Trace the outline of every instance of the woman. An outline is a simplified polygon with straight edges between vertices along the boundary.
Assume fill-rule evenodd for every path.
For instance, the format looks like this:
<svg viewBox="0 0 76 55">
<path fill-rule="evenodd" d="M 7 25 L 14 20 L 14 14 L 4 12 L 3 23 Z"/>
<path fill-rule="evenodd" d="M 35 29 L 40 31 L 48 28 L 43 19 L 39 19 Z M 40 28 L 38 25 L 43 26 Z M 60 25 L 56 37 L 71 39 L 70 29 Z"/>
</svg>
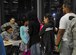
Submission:
<svg viewBox="0 0 76 55">
<path fill-rule="evenodd" d="M 30 41 L 31 54 L 32 55 L 40 55 L 39 43 L 40 41 L 39 33 L 40 25 L 38 21 L 37 17 L 34 16 L 32 19 L 30 18 L 31 19 L 29 25 L 29 29 Z"/>
<path fill-rule="evenodd" d="M 54 29 L 53 25 L 52 16 L 51 16 L 48 14 L 47 13 L 44 17 L 44 23 L 45 23 L 42 29 L 39 34 L 43 39 L 44 48 L 43 46 L 43 48 L 45 53 L 43 54 L 48 55 L 52 55 L 53 54 L 54 46 Z"/>
</svg>

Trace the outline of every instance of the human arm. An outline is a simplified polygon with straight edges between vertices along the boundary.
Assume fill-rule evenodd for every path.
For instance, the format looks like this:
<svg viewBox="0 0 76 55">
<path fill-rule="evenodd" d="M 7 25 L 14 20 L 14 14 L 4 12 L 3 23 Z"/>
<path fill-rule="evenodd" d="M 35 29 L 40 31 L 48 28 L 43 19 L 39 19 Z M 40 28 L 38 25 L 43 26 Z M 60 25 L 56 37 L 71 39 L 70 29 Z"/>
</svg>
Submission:
<svg viewBox="0 0 76 55">
<path fill-rule="evenodd" d="M 5 31 L 5 27 L 7 26 L 7 23 L 6 23 L 2 25 L 1 28 L 2 31 Z"/>
<path fill-rule="evenodd" d="M 67 21 L 65 16 L 63 16 L 60 20 L 59 26 L 59 30 L 57 36 L 56 45 L 58 45 L 60 43 L 61 39 L 62 38 L 67 27 Z"/>
<path fill-rule="evenodd" d="M 3 40 L 8 41 L 9 40 L 8 37 L 5 32 L 2 32 L 1 35 L 3 39 Z"/>
<path fill-rule="evenodd" d="M 14 39 L 17 39 L 19 36 L 19 31 L 20 33 L 19 28 L 19 27 L 17 23 L 15 23 L 15 26 L 13 30 L 15 31 L 13 31 L 14 35 Z"/>
<path fill-rule="evenodd" d="M 24 27 L 20 27 L 20 36 L 23 42 L 27 44 L 28 42 L 28 38 L 26 36 L 25 32 L 23 31 L 25 31 Z"/>
<path fill-rule="evenodd" d="M 58 46 L 61 40 L 61 38 L 62 38 L 65 31 L 65 29 L 59 29 L 57 36 L 56 45 L 57 46 Z"/>
</svg>

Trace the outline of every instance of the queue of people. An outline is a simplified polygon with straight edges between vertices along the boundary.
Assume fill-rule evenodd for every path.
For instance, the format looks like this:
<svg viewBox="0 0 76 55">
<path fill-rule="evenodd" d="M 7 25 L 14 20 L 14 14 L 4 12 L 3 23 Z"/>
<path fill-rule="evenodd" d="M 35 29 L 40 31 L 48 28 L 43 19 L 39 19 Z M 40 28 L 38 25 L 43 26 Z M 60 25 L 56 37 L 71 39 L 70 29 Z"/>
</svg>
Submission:
<svg viewBox="0 0 76 55">
<path fill-rule="evenodd" d="M 64 3 L 63 6 L 63 12 L 65 15 L 61 17 L 59 26 L 59 30 L 56 28 L 55 30 L 53 18 L 49 13 L 44 16 L 43 19 L 43 23 L 39 23 L 38 19 L 36 17 L 29 20 L 28 18 L 23 19 L 22 22 L 23 20 L 23 24 L 20 28 L 17 23 L 16 23 L 14 18 L 11 18 L 10 21 L 2 25 L 1 28 L 2 31 L 0 39 L 0 55 L 13 55 L 14 52 L 15 54 L 15 50 L 17 54 L 14 55 L 19 55 L 19 53 L 21 50 L 22 54 L 20 55 L 27 55 L 25 54 L 30 55 L 44 55 L 42 54 L 47 55 L 54 55 L 54 51 L 61 53 L 59 54 L 62 55 L 75 55 L 76 47 L 76 42 L 75 44 L 76 36 L 75 38 L 76 34 L 76 23 L 75 19 L 76 21 L 75 17 L 76 19 L 76 14 L 73 13 L 72 10 L 70 3 Z M 21 37 L 21 41 L 20 46 L 16 47 L 18 46 L 8 46 L 4 48 L 3 40 L 5 41 L 14 40 L 18 40 L 19 36 Z M 58 31 L 56 42 L 55 39 L 55 31 Z M 16 51 L 20 50 L 19 52 Z"/>
</svg>

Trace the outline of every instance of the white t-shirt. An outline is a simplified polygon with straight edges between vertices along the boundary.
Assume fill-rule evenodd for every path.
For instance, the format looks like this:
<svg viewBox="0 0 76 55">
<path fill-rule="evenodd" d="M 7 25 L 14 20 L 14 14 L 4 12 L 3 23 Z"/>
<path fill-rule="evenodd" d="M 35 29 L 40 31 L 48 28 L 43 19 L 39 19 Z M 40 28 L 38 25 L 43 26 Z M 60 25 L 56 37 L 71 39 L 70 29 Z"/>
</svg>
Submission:
<svg viewBox="0 0 76 55">
<path fill-rule="evenodd" d="M 76 14 L 72 13 L 68 13 L 64 15 L 60 20 L 59 29 L 65 29 L 65 32 L 62 39 L 64 40 L 62 41 L 67 41 L 68 40 L 67 37 L 67 30 L 70 24 L 71 19 L 70 21 L 69 18 L 71 16 L 72 16 L 76 17 Z"/>
</svg>

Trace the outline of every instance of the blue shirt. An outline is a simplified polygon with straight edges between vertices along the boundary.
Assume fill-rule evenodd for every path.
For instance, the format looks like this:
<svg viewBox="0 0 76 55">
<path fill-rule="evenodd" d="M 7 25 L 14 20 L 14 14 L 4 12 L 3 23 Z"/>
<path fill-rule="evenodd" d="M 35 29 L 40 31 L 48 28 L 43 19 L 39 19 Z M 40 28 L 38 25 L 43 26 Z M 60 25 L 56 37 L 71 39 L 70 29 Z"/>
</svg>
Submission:
<svg viewBox="0 0 76 55">
<path fill-rule="evenodd" d="M 29 40 L 28 28 L 28 26 L 21 26 L 20 29 L 20 36 L 22 40 L 25 44 L 27 44 Z"/>
<path fill-rule="evenodd" d="M 3 40 L 0 34 L 0 55 L 6 55 L 5 48 L 3 42 Z"/>
</svg>

